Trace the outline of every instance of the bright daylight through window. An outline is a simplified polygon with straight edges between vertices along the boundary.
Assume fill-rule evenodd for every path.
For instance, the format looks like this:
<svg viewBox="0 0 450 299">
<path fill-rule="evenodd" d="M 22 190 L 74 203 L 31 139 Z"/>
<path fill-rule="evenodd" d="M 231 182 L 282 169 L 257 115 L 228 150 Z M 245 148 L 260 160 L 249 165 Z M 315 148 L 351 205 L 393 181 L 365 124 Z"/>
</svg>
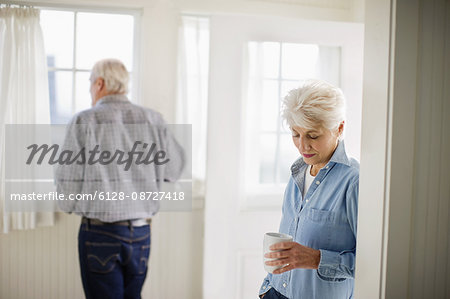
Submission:
<svg viewBox="0 0 450 299">
<path fill-rule="evenodd" d="M 105 58 L 116 58 L 122 60 L 131 74 L 130 81 L 130 92 L 133 84 L 134 35 L 135 17 L 128 14 L 85 12 L 73 10 L 49 10 L 43 9 L 40 16 L 40 20 L 44 37 L 48 68 L 51 120 L 52 124 L 63 124 L 68 122 L 74 113 L 89 108 L 91 104 L 89 90 L 90 84 L 89 77 L 91 68 L 96 61 Z M 132 101 L 134 95 L 129 95 Z"/>
<path fill-rule="evenodd" d="M 247 185 L 251 190 L 256 190 L 262 185 L 284 186 L 288 182 L 290 166 L 299 155 L 292 143 L 289 127 L 281 121 L 280 112 L 282 100 L 289 90 L 299 87 L 300 81 L 311 78 L 320 78 L 340 87 L 340 61 L 341 51 L 340 47 L 311 44 L 268 42 L 261 42 L 251 41 L 247 47 L 248 81 L 246 112 L 246 129 Z"/>
</svg>

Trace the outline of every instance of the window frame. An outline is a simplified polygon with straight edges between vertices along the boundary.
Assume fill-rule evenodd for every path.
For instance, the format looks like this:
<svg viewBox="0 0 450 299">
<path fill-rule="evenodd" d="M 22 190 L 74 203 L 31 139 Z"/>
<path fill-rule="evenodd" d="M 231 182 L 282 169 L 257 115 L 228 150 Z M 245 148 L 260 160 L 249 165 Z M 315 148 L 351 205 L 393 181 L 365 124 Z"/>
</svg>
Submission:
<svg viewBox="0 0 450 299">
<path fill-rule="evenodd" d="M 209 88 L 209 65 L 210 47 L 209 43 L 210 39 L 210 16 L 201 14 L 181 13 L 177 36 L 178 40 L 177 55 L 177 101 L 176 120 L 180 123 L 188 123 L 190 118 L 187 114 L 191 110 L 187 108 L 192 104 L 188 99 L 190 93 L 184 93 L 187 88 L 185 85 L 190 79 L 203 81 L 204 85 L 198 90 L 200 94 L 205 93 L 205 97 L 198 103 L 197 108 L 205 108 L 205 112 L 197 126 L 193 125 L 192 132 L 194 140 L 196 134 L 205 141 L 202 148 L 197 144 L 193 144 L 193 163 L 192 167 L 194 183 L 193 188 L 193 192 L 194 200 L 203 200 L 205 195 L 206 165 L 206 158 L 202 165 L 195 165 L 194 162 L 199 160 L 197 152 L 203 152 L 206 156 L 208 144 L 208 133 L 207 126 L 208 122 Z M 196 38 L 198 43 L 201 33 L 201 24 L 207 27 L 207 36 L 208 44 L 207 49 L 203 49 L 207 54 L 206 61 L 204 61 L 207 70 L 205 74 L 199 73 L 193 75 L 188 72 L 187 65 L 183 65 L 184 61 L 181 55 L 186 54 L 184 35 L 185 22 L 188 18 L 196 22 Z M 201 63 L 196 66 L 200 68 Z M 195 150 L 196 146 L 199 151 Z M 197 47 L 197 51 L 201 50 Z M 185 75 L 185 79 L 181 78 Z"/>
<path fill-rule="evenodd" d="M 341 60 L 340 65 L 340 86 L 345 95 L 347 102 L 347 119 L 345 133 L 346 150 L 348 155 L 359 160 L 360 154 L 361 119 L 362 91 L 362 57 L 361 46 L 364 34 L 363 28 L 360 24 L 342 23 L 320 21 L 298 20 L 305 25 L 300 27 L 291 26 L 292 22 L 286 22 L 286 28 L 292 28 L 282 33 L 276 32 L 278 27 L 272 27 L 265 23 L 261 23 L 257 26 L 253 25 L 248 26 L 247 31 L 241 38 L 242 53 L 248 53 L 245 48 L 249 42 L 277 42 L 307 44 L 316 44 L 329 47 L 340 47 Z M 245 160 L 249 157 L 247 144 L 249 136 L 247 125 L 244 125 L 239 136 L 239 160 L 246 169 L 239 175 L 239 196 L 240 200 L 239 211 L 266 211 L 279 208 L 282 202 L 286 184 L 263 186 L 265 185 L 254 186 L 246 176 L 248 168 Z M 249 109 L 248 104 L 247 89 L 248 79 L 246 75 L 247 68 L 241 69 L 242 78 L 241 93 L 242 97 L 240 122 L 244 124 Z M 243 60 L 248 59 L 244 54 Z"/>
<path fill-rule="evenodd" d="M 262 40 L 255 39 L 253 40 L 247 40 L 245 47 L 249 47 L 250 43 L 256 43 L 256 45 L 266 43 L 271 43 L 276 44 L 278 49 L 277 76 L 274 77 L 261 74 L 260 78 L 261 82 L 270 81 L 277 85 L 277 104 L 278 110 L 276 126 L 272 130 L 262 129 L 258 126 L 250 125 L 244 122 L 245 130 L 245 167 L 247 175 L 245 192 L 248 197 L 268 200 L 283 193 L 285 187 L 288 181 L 282 181 L 280 170 L 281 152 L 281 139 L 285 136 L 291 136 L 287 127 L 283 128 L 283 124 L 281 116 L 281 109 L 283 97 L 283 84 L 291 82 L 298 82 L 302 80 L 283 75 L 283 62 L 284 48 L 286 45 L 293 44 L 321 46 L 339 48 L 339 80 L 341 82 L 342 49 L 342 45 L 329 44 L 325 43 L 313 43 L 306 41 Z M 252 154 L 259 149 L 255 144 L 259 144 L 260 138 L 263 136 L 274 136 L 276 140 L 273 155 L 274 162 L 272 174 L 275 181 L 265 183 L 261 181 L 260 171 L 261 163 L 260 156 Z M 247 90 L 244 103 L 247 114 L 252 111 L 254 121 L 258 124 L 262 116 L 260 107 L 255 100 L 250 97 Z M 248 64 L 245 73 L 247 84 L 243 87 L 248 90 L 251 84 L 247 81 L 255 79 L 249 73 Z M 250 59 L 248 49 L 245 58 L 249 64 Z M 300 154 L 296 156 L 299 158 Z"/>
<path fill-rule="evenodd" d="M 130 93 L 131 97 L 136 104 L 141 104 L 140 85 L 140 79 L 139 81 L 141 71 L 140 68 L 140 50 L 141 21 L 143 10 L 138 8 L 120 7 L 107 7 L 97 6 L 75 5 L 54 4 L 44 3 L 29 3 L 40 10 L 74 12 L 73 40 L 73 55 L 72 68 L 48 67 L 47 73 L 60 71 L 72 73 L 72 92 L 71 96 L 72 114 L 75 114 L 76 100 L 76 73 L 90 72 L 90 69 L 76 68 L 77 24 L 77 13 L 101 13 L 106 14 L 129 15 L 133 17 L 134 23 L 133 33 L 132 70 L 130 73 L 131 88 Z"/>
</svg>

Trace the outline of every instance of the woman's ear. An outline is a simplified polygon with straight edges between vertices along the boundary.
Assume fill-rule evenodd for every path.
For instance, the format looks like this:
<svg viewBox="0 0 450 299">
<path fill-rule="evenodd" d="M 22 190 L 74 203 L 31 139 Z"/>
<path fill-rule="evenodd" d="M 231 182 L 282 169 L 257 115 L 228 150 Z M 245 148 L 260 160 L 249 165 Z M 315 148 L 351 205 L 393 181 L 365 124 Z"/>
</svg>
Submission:
<svg viewBox="0 0 450 299">
<path fill-rule="evenodd" d="M 339 126 L 338 131 L 339 129 L 339 134 L 342 134 L 343 133 L 345 121 L 342 121 Z"/>
<path fill-rule="evenodd" d="M 345 122 L 346 121 L 342 121 L 339 126 L 338 129 L 338 135 L 340 139 L 343 135 L 344 128 Z"/>
</svg>

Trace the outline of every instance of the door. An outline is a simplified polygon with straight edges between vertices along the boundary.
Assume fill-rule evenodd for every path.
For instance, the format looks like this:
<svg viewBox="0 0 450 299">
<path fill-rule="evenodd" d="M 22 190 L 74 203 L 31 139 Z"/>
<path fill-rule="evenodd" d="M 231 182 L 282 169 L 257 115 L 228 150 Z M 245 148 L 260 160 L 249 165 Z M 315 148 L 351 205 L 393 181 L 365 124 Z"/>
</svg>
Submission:
<svg viewBox="0 0 450 299">
<path fill-rule="evenodd" d="M 321 77 L 341 87 L 347 99 L 347 124 L 345 141 L 347 150 L 352 156 L 359 158 L 362 86 L 363 26 L 358 24 L 297 20 L 288 18 L 233 16 L 211 16 L 210 25 L 210 72 L 208 118 L 208 144 L 205 211 L 204 284 L 204 299 L 238 298 L 256 298 L 265 274 L 262 263 L 262 240 L 265 232 L 278 230 L 281 214 L 284 187 L 289 176 L 289 166 L 298 156 L 286 128 L 282 125 L 279 115 L 280 101 L 288 90 L 297 86 L 300 81 L 308 77 Z"/>
</svg>

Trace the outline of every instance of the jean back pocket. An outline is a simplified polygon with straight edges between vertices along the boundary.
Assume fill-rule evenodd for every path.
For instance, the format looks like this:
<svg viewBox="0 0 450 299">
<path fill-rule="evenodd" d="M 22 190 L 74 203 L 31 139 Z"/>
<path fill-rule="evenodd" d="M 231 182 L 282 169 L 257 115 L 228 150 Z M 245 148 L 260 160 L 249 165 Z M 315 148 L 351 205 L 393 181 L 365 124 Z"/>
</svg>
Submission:
<svg viewBox="0 0 450 299">
<path fill-rule="evenodd" d="M 104 274 L 112 272 L 116 266 L 119 262 L 119 258 L 121 249 L 121 243 L 93 242 L 85 242 L 86 249 L 87 255 L 87 263 L 89 271 Z"/>
</svg>

